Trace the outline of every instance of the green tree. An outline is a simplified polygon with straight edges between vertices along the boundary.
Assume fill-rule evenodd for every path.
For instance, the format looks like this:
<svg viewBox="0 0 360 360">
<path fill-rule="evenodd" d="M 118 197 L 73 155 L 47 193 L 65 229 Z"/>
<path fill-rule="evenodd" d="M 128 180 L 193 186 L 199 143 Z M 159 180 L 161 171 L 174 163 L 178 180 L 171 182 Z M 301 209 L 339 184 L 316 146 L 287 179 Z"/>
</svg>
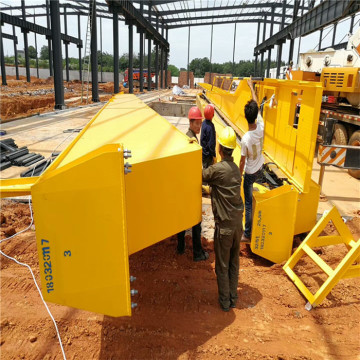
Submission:
<svg viewBox="0 0 360 360">
<path fill-rule="evenodd" d="M 179 76 L 179 74 L 180 70 L 174 65 L 170 65 L 172 64 L 168 65 L 168 70 L 171 71 L 171 76 Z"/>
<path fill-rule="evenodd" d="M 203 77 L 205 74 L 205 72 L 209 72 L 211 67 L 211 65 L 209 59 L 206 57 L 202 58 L 196 58 L 191 61 L 189 65 L 189 67 L 190 71 L 194 72 L 195 77 Z"/>
<path fill-rule="evenodd" d="M 29 57 L 32 59 L 36 59 L 37 55 L 37 53 L 35 47 L 31 46 L 28 47 Z"/>
<path fill-rule="evenodd" d="M 48 46 L 45 45 L 41 47 L 40 54 L 40 59 L 43 60 L 49 60 L 49 55 Z"/>
</svg>

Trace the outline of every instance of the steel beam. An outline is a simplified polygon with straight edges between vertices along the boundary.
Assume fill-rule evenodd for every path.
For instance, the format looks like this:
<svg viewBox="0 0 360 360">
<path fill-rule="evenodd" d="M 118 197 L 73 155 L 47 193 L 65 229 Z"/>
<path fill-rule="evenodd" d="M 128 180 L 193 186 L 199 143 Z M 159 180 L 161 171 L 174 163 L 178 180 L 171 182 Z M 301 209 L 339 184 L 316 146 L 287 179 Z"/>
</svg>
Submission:
<svg viewBox="0 0 360 360">
<path fill-rule="evenodd" d="M 28 31 L 27 30 L 22 28 L 22 30 L 24 38 L 24 44 L 25 60 L 26 74 L 27 82 L 29 82 L 31 81 L 30 76 L 30 63 L 29 58 L 28 43 L 28 39 L 27 35 Z M 22 10 L 22 18 L 24 22 L 26 18 L 25 5 L 25 0 L 21 0 Z"/>
<path fill-rule="evenodd" d="M 252 4 L 242 4 L 230 6 L 217 6 L 209 7 L 193 8 L 187 9 L 189 8 L 178 9 L 174 10 L 162 11 L 159 12 L 159 16 L 177 15 L 183 13 L 199 12 L 214 11 L 232 10 L 256 8 L 270 8 L 272 7 L 279 8 L 283 6 L 282 4 L 277 2 L 271 2 L 258 4 L 256 2 Z M 286 6 L 287 9 L 291 9 L 294 7 L 288 3 Z M 309 7 L 304 7 L 306 11 Z M 238 16 L 233 14 L 233 17 Z M 217 16 L 215 14 L 214 18 Z"/>
<path fill-rule="evenodd" d="M 99 102 L 98 87 L 98 66 L 97 43 L 97 23 L 96 6 L 94 0 L 90 0 L 91 14 L 90 20 L 91 22 L 91 63 L 92 85 L 92 102 Z"/>
<path fill-rule="evenodd" d="M 48 38 L 52 38 L 52 29 L 48 28 L 26 21 L 15 16 L 10 15 L 2 12 L 0 12 L 0 20 L 1 22 L 16 26 L 21 28 L 23 32 L 25 31 L 30 32 L 34 32 L 38 34 L 46 36 Z M 82 40 L 73 37 L 65 34 L 60 34 L 61 40 L 76 44 L 82 46 Z M 51 0 L 50 4 L 53 1 Z M 60 11 L 59 14 L 60 16 Z"/>
<path fill-rule="evenodd" d="M 113 52 L 114 56 L 113 60 L 113 64 L 114 70 L 113 68 L 114 74 L 114 92 L 115 94 L 119 93 L 119 40 L 118 19 L 118 15 L 117 11 L 113 11 Z"/>
<path fill-rule="evenodd" d="M 197 23 L 191 23 L 186 24 L 186 23 L 178 25 L 171 25 L 167 27 L 170 29 L 172 29 L 186 27 L 190 26 L 192 27 L 196 26 L 213 25 L 227 24 L 242 23 L 256 23 L 261 22 L 259 23 L 264 23 L 265 20 L 264 20 L 260 18 L 255 18 L 251 19 L 240 20 L 232 21 L 234 20 L 224 21 L 218 21 L 214 22 L 214 21 L 209 22 Z M 282 23 L 278 21 L 274 21 L 273 23 L 279 25 Z M 266 22 L 270 23 L 270 20 Z"/>
<path fill-rule="evenodd" d="M 60 22 L 59 1 L 53 0 L 50 3 L 51 29 L 52 34 L 52 38 L 54 73 L 54 78 L 55 100 L 55 109 L 61 109 L 65 108 L 64 97 L 62 62 L 61 41 Z"/>
<path fill-rule="evenodd" d="M 176 22 L 189 22 L 189 20 L 193 21 L 194 20 L 202 20 L 221 19 L 232 18 L 236 17 L 237 18 L 253 16 L 272 16 L 272 12 L 266 11 L 262 11 L 258 12 L 254 12 L 239 14 L 234 15 L 233 13 L 229 14 L 205 16 L 197 16 L 189 18 L 188 17 L 184 18 L 176 18 L 176 17 L 169 19 L 165 19 L 163 23 L 168 24 Z M 282 14 L 276 13 L 274 11 L 274 17 L 282 17 Z M 286 17 L 290 18 L 293 16 L 289 15 L 286 15 Z"/>
<path fill-rule="evenodd" d="M 255 52 L 259 52 L 265 50 L 283 40 L 286 40 L 287 38 L 294 39 L 298 37 L 307 35 L 324 27 L 356 13 L 360 11 L 360 2 L 352 0 L 344 0 L 342 1 L 324 1 L 301 17 L 277 33 L 255 48 Z"/>
<path fill-rule="evenodd" d="M 2 33 L 3 40 L 4 39 L 12 40 L 17 44 L 18 42 L 17 37 L 14 33 L 14 35 L 11 35 L 6 33 Z"/>
<path fill-rule="evenodd" d="M 346 49 L 347 47 L 348 42 L 346 41 L 347 42 L 338 43 L 340 44 L 335 44 L 332 46 L 330 47 L 333 48 L 335 50 L 337 50 Z M 328 47 L 329 49 L 328 45 L 327 47 L 321 48 L 320 47 L 319 51 L 323 51 L 327 49 Z"/>
<path fill-rule="evenodd" d="M 114 7 L 115 9 L 119 9 L 126 20 L 134 20 L 134 25 L 138 28 L 142 28 L 146 32 L 147 36 L 152 38 L 160 44 L 167 49 L 169 49 L 169 43 L 159 33 L 151 24 L 151 11 L 149 11 L 149 16 L 148 20 L 141 14 L 139 10 L 135 8 L 130 0 L 106 0 L 106 1 L 110 7 Z M 149 5 L 149 9 L 151 9 L 151 5 Z M 151 4 L 151 2 L 148 3 Z M 158 4 L 158 2 L 155 3 Z"/>
</svg>

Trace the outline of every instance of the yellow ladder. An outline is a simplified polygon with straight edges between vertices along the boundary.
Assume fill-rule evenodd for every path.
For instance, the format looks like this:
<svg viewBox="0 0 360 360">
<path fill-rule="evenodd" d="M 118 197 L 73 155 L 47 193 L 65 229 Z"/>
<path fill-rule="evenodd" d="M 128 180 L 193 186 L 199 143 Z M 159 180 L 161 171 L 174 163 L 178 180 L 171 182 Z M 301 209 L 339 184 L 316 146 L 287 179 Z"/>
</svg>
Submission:
<svg viewBox="0 0 360 360">
<path fill-rule="evenodd" d="M 360 240 L 355 241 L 350 231 L 342 219 L 336 207 L 333 207 L 328 213 L 324 214 L 306 238 L 283 267 L 284 270 L 308 301 L 305 307 L 308 311 L 320 304 L 330 292 L 340 279 L 360 277 L 360 265 L 358 264 L 360 259 Z M 316 264 L 321 269 L 327 274 L 328 278 L 322 285 L 315 294 L 312 294 L 300 279 L 294 272 L 293 269 L 303 255 L 308 255 Z M 345 244 L 349 251 L 334 270 L 322 259 L 316 254 L 312 248 L 332 245 Z M 340 235 L 333 236 L 319 236 L 326 226 L 331 221 Z"/>
</svg>

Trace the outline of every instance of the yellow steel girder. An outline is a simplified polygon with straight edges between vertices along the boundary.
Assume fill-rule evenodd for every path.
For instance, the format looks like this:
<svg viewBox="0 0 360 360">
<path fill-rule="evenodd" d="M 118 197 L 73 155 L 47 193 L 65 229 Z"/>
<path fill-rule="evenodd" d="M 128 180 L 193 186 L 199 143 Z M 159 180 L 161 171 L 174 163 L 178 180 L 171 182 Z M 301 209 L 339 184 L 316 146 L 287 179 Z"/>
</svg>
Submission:
<svg viewBox="0 0 360 360">
<path fill-rule="evenodd" d="M 315 151 L 316 136 L 321 103 L 322 89 L 320 84 L 310 82 L 266 79 L 257 83 L 255 87 L 259 101 L 264 102 L 263 109 L 263 116 L 265 125 L 264 136 L 264 154 L 267 162 L 275 163 L 287 179 L 287 185 L 271 190 L 255 185 L 258 190 L 253 192 L 253 218 L 251 244 L 251 248 L 253 252 L 271 261 L 279 263 L 286 260 L 290 257 L 294 235 L 311 230 L 315 224 L 320 190 L 319 186 L 311 180 L 312 165 Z M 229 89 L 225 90 L 209 84 L 199 84 L 205 91 L 206 98 L 213 103 L 221 116 L 241 136 L 249 129 L 244 114 L 244 106 L 252 97 L 246 80 L 234 79 Z M 225 126 L 224 120 L 216 121 L 215 128 Z M 240 159 L 240 146 L 234 157 L 237 164 Z M 199 102 L 206 103 L 198 96 Z"/>
<path fill-rule="evenodd" d="M 201 147 L 196 143 L 190 143 L 188 138 L 134 95 L 118 95 L 114 96 L 97 114 L 39 178 L 2 180 L 0 189 L 3 196 L 12 196 L 31 192 L 33 203 L 42 290 L 45 300 L 60 304 L 114 316 L 131 316 L 130 279 L 128 259 L 129 255 L 201 222 Z M 132 157 L 124 162 L 128 153 L 125 149 L 131 150 Z"/>
</svg>

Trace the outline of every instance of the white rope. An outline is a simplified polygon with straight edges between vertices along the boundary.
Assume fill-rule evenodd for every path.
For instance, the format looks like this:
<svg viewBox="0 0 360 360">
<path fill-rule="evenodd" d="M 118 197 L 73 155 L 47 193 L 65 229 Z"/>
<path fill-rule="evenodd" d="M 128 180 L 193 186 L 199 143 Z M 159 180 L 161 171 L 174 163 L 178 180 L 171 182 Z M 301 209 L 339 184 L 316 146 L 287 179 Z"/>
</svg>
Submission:
<svg viewBox="0 0 360 360">
<path fill-rule="evenodd" d="M 46 303 L 44 299 L 41 291 L 37 283 L 33 272 L 31 268 L 27 263 L 23 263 L 12 257 L 6 254 L 0 249 L 0 254 L 8 259 L 13 261 L 19 265 L 26 267 L 30 272 L 41 299 L 48 313 L 54 324 L 59 342 L 62 353 L 64 360 L 66 360 L 66 356 L 64 350 L 60 334 L 58 328 L 57 324 Z M 7 241 L 29 230 L 33 224 L 34 220 L 33 215 L 31 204 L 31 198 L 29 198 L 29 208 L 31 216 L 31 222 L 29 226 L 21 231 L 7 238 L 0 240 L 0 244 L 5 241 Z M 53 154 L 56 149 L 68 139 L 74 133 L 70 133 L 67 137 L 58 144 L 52 152 Z M 50 155 L 44 167 L 44 169 L 52 157 Z M 33 169 L 32 176 L 33 176 L 35 169 L 35 165 Z"/>
</svg>

